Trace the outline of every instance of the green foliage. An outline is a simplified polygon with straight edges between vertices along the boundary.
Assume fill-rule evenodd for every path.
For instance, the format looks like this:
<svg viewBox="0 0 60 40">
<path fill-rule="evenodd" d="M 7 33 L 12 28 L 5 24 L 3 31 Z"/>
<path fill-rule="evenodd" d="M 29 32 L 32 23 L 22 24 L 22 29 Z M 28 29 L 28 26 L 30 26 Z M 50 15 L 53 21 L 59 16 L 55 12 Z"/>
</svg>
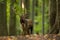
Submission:
<svg viewBox="0 0 60 40">
<path fill-rule="evenodd" d="M 1 3 L 3 0 L 0 0 Z"/>
<path fill-rule="evenodd" d="M 43 31 L 42 26 L 42 0 L 38 0 L 38 5 L 39 6 L 35 7 L 35 13 L 36 11 L 38 15 L 34 17 L 36 18 L 33 18 L 36 20 L 33 22 L 37 22 L 39 24 L 34 24 L 34 33 L 38 33 L 37 32 L 41 34 L 42 34 L 42 29 Z M 44 27 L 45 35 L 47 33 L 49 26 L 49 19 L 47 18 L 49 18 L 48 14 L 49 16 L 48 11 L 48 2 L 49 1 L 45 0 L 45 12 L 44 16 L 45 14 L 44 19 Z"/>
</svg>

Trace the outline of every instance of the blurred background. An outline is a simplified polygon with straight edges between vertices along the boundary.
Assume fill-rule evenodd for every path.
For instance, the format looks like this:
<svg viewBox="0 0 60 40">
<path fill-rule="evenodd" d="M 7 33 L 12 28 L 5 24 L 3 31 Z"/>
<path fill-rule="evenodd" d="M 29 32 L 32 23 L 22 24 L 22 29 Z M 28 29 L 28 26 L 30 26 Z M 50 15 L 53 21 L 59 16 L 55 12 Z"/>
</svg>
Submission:
<svg viewBox="0 0 60 40">
<path fill-rule="evenodd" d="M 18 35 L 22 34 L 22 30 L 23 32 L 20 21 L 20 17 L 21 15 L 26 13 L 27 14 L 29 15 L 27 16 L 28 18 L 33 20 L 33 34 L 39 33 L 40 34 L 46 34 L 50 32 L 51 33 L 54 33 L 52 32 L 57 33 L 58 33 L 59 29 L 59 19 L 60 21 L 59 16 L 59 8 L 58 10 L 59 6 L 59 2 L 55 0 L 51 1 L 53 0 L 0 0 L 0 35 Z M 57 23 L 57 24 L 56 25 L 56 23 Z M 54 25 L 55 25 L 55 26 L 54 27 Z M 51 30 L 52 31 L 50 31 L 50 30 Z M 55 31 L 54 32 L 54 30 L 55 30 Z"/>
</svg>

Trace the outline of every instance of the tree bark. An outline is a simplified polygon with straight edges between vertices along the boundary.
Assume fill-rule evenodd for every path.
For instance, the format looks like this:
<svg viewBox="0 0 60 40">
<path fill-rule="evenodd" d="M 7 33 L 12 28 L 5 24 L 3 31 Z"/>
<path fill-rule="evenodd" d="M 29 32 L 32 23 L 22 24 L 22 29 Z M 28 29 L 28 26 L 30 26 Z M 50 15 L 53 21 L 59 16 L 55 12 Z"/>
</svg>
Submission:
<svg viewBox="0 0 60 40">
<path fill-rule="evenodd" d="M 7 0 L 2 0 L 4 1 L 0 2 L 0 36 L 7 36 L 8 35 L 7 28 L 7 17 L 6 8 L 7 4 L 6 6 Z"/>
<path fill-rule="evenodd" d="M 55 1 L 57 0 L 49 0 L 51 1 L 50 6 L 50 24 L 51 28 L 50 33 L 53 34 L 58 34 L 59 33 L 60 25 L 60 7 L 59 9 L 60 5 L 59 7 L 60 3 L 59 5 L 60 1 L 59 0 Z"/>
<path fill-rule="evenodd" d="M 58 13 L 58 19 L 59 25 L 58 30 L 59 28 L 59 34 L 60 32 L 60 0 L 58 0 L 57 3 L 58 7 L 57 5 L 58 9 L 57 7 Z"/>
<path fill-rule="evenodd" d="M 24 0 L 25 12 L 27 14 L 27 18 L 31 17 L 29 16 L 30 14 L 30 0 Z"/>
<path fill-rule="evenodd" d="M 9 30 L 10 34 L 8 35 L 16 35 L 16 15 L 14 9 L 14 2 L 15 4 L 16 0 L 11 0 L 10 3 L 11 1 L 10 10 L 10 23 Z"/>
<path fill-rule="evenodd" d="M 57 14 L 57 5 L 56 5 L 56 0 L 50 0 L 50 29 L 52 29 L 52 30 L 50 30 L 50 33 L 53 33 L 55 30 L 54 29 L 56 29 L 56 14 Z M 53 29 L 53 28 L 55 28 Z M 53 30 L 54 30 L 54 31 Z"/>
<path fill-rule="evenodd" d="M 57 10 L 56 12 L 57 9 L 56 6 L 56 0 L 50 0 L 50 26 L 52 27 L 53 26 L 55 22 Z"/>
</svg>

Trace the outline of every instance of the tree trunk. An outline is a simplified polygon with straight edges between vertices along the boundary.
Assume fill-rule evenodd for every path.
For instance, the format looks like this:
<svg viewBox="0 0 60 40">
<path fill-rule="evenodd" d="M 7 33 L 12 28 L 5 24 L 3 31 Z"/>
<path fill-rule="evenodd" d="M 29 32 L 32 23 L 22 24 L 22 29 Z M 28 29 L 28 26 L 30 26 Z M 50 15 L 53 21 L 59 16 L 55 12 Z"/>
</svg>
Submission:
<svg viewBox="0 0 60 40">
<path fill-rule="evenodd" d="M 26 10 L 25 11 L 26 15 L 27 13 L 27 18 L 31 17 L 29 16 L 30 14 L 30 0 L 24 0 L 24 5 Z"/>
<path fill-rule="evenodd" d="M 55 22 L 57 10 L 56 12 L 57 9 L 56 8 L 56 0 L 50 0 L 50 26 L 52 27 L 53 26 Z"/>
<path fill-rule="evenodd" d="M 7 18 L 6 9 L 6 5 L 7 1 L 6 0 L 2 0 L 4 1 L 0 2 L 0 36 L 7 36 L 8 35 L 7 28 Z"/>
<path fill-rule="evenodd" d="M 54 29 L 57 29 L 55 28 L 56 26 L 55 26 L 56 23 L 55 23 L 56 22 L 56 14 L 57 14 L 57 5 L 56 5 L 56 0 L 50 0 L 50 29 L 52 29 L 52 30 L 50 30 L 50 33 L 53 33 L 55 30 Z M 54 26 L 55 26 L 55 27 Z M 53 29 L 54 28 L 54 29 Z M 53 30 L 54 30 L 54 31 Z M 53 31 L 53 32 L 52 31 Z"/>
<path fill-rule="evenodd" d="M 57 5 L 58 9 L 57 7 L 58 13 L 58 19 L 59 25 L 58 30 L 59 28 L 59 34 L 60 32 L 60 0 L 58 0 L 57 3 L 58 7 Z"/>
<path fill-rule="evenodd" d="M 10 10 L 10 25 L 9 29 L 10 31 L 9 30 L 10 34 L 8 35 L 16 35 L 16 15 L 14 9 L 14 4 L 16 0 L 11 0 L 10 3 L 11 1 Z"/>
<path fill-rule="evenodd" d="M 60 17 L 60 11 L 59 4 L 60 2 L 57 0 L 58 1 L 54 0 L 50 0 L 51 4 L 50 2 L 50 24 L 51 28 L 50 32 L 51 34 L 55 33 L 53 34 L 58 34 L 59 33 L 60 25 L 60 20 L 59 15 Z"/>
</svg>

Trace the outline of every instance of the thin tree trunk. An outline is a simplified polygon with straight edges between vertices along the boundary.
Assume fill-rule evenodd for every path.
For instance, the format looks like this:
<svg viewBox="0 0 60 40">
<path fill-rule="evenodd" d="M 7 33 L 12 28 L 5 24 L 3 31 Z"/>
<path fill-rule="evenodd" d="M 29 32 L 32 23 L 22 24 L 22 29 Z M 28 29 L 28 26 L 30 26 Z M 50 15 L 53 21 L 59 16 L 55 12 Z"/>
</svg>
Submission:
<svg viewBox="0 0 60 40">
<path fill-rule="evenodd" d="M 10 32 L 9 30 L 10 34 L 8 35 L 16 35 L 16 15 L 14 9 L 14 4 L 16 0 L 11 0 L 10 11 L 10 27 L 9 28 Z"/>
<path fill-rule="evenodd" d="M 59 25 L 58 30 L 59 28 L 59 34 L 60 32 L 60 0 L 57 1 L 57 5 L 58 9 L 57 7 L 58 13 L 58 19 Z"/>
<path fill-rule="evenodd" d="M 25 12 L 27 14 L 27 18 L 29 18 L 30 12 L 30 0 L 24 0 Z"/>
<path fill-rule="evenodd" d="M 59 33 L 60 25 L 60 7 L 59 9 L 60 5 L 60 1 L 58 0 L 57 1 L 55 0 L 53 1 L 51 1 L 51 5 L 50 10 L 51 8 L 50 20 L 51 29 L 50 33 L 58 34 Z M 53 2 L 54 2 L 54 3 L 53 4 Z M 55 6 L 54 7 L 54 5 L 55 5 Z"/>
<path fill-rule="evenodd" d="M 56 25 L 57 22 L 56 18 L 57 14 L 57 7 L 56 0 L 50 0 L 50 33 L 56 33 L 57 31 L 56 32 L 57 23 Z M 51 29 L 52 29 L 52 30 L 51 31 Z"/>
<path fill-rule="evenodd" d="M 56 0 L 50 0 L 50 23 L 51 27 L 54 25 L 56 17 L 56 9 L 57 11 L 56 6 Z"/>
<path fill-rule="evenodd" d="M 7 1 L 6 0 L 2 0 L 4 1 L 0 2 L 0 36 L 7 36 L 8 35 L 7 28 L 7 16 L 6 9 L 6 5 Z"/>
</svg>

